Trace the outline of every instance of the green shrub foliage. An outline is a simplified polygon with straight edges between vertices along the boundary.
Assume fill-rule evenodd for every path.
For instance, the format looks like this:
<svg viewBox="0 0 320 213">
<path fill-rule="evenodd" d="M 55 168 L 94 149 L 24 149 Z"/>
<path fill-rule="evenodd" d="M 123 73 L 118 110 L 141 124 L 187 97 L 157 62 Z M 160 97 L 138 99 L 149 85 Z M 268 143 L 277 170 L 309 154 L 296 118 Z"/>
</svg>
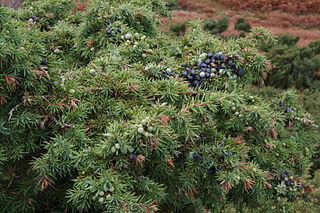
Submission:
<svg viewBox="0 0 320 213">
<path fill-rule="evenodd" d="M 271 45 L 267 42 L 261 45 L 261 49 L 267 52 L 267 56 L 271 61 L 273 66 L 271 71 L 267 79 L 267 84 L 283 89 L 290 88 L 304 89 L 304 88 L 316 90 L 320 89 L 319 73 L 320 67 L 320 41 L 316 41 L 312 42 L 308 45 L 301 47 L 295 45 L 299 39 L 299 37 L 287 35 L 280 35 L 277 39 L 279 45 L 275 46 Z"/>
<path fill-rule="evenodd" d="M 158 16 L 169 15 L 162 0 L 134 0 L 110 1 L 92 0 L 82 12 L 70 1 L 39 0 L 26 2 L 24 9 L 15 11 L 1 7 L 0 12 L 0 136 L 0 212 L 200 212 L 205 210 L 220 211 L 231 205 L 240 210 L 246 206 L 259 206 L 265 202 L 292 201 L 308 196 L 313 187 L 301 179 L 306 171 L 313 152 L 311 135 L 314 126 L 310 118 L 297 103 L 294 93 L 286 92 L 272 103 L 256 95 L 251 95 L 244 89 L 247 84 L 261 81 L 266 74 L 268 61 L 265 56 L 260 54 L 257 47 L 261 39 L 268 36 L 263 29 L 255 29 L 248 37 L 228 41 L 219 39 L 203 31 L 203 24 L 198 21 L 190 22 L 190 29 L 183 38 L 176 39 L 157 30 Z M 211 67 L 210 78 L 201 77 L 198 84 L 191 84 L 182 77 L 183 72 L 199 72 L 207 59 L 211 60 L 204 66 Z M 211 57 L 205 53 L 216 53 Z"/>
<path fill-rule="evenodd" d="M 170 26 L 170 30 L 178 36 L 184 35 L 184 34 L 186 31 L 187 27 L 187 23 L 185 22 L 178 22 L 176 23 L 175 23 Z"/>
<path fill-rule="evenodd" d="M 225 31 L 226 31 L 229 25 L 229 18 L 227 17 L 222 17 L 217 21 L 212 18 L 209 18 L 204 21 L 204 29 L 208 31 L 213 34 L 220 34 Z"/>
<path fill-rule="evenodd" d="M 235 24 L 235 30 L 247 32 L 250 32 L 251 28 L 252 28 L 249 22 L 243 18 L 238 18 Z"/>
</svg>

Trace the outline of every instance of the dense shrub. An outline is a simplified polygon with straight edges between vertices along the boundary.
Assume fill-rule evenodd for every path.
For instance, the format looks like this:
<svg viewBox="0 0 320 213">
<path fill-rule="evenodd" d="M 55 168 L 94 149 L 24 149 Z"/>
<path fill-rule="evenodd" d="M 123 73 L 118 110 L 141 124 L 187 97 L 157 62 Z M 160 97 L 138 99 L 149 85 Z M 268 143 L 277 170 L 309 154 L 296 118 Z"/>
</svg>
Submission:
<svg viewBox="0 0 320 213">
<path fill-rule="evenodd" d="M 227 17 L 223 17 L 216 21 L 212 18 L 209 18 L 204 21 L 204 29 L 208 31 L 213 34 L 219 34 L 227 30 L 229 23 L 229 18 Z"/>
<path fill-rule="evenodd" d="M 280 34 L 277 39 L 278 41 L 278 45 L 284 45 L 291 46 L 296 45 L 300 38 L 301 37 L 297 36 L 286 34 Z"/>
<path fill-rule="evenodd" d="M 170 26 L 170 30 L 178 36 L 184 35 L 185 31 L 186 33 L 187 26 L 187 22 L 176 22 L 178 23 L 174 23 Z"/>
<path fill-rule="evenodd" d="M 238 18 L 235 24 L 235 30 L 247 32 L 250 32 L 251 28 L 251 27 L 250 23 L 243 18 L 239 18 L 239 20 Z"/>
<path fill-rule="evenodd" d="M 320 61 L 319 50 L 320 42 L 318 41 L 313 42 L 306 46 L 302 47 L 298 47 L 294 44 L 298 41 L 298 37 L 296 37 L 285 35 L 279 35 L 278 40 L 280 45 L 274 46 L 266 44 L 262 45 L 262 50 L 267 51 L 267 55 L 273 63 L 273 68 L 269 75 L 267 79 L 267 84 L 281 88 L 290 88 L 292 87 L 300 89 L 307 88 L 318 90 L 320 89 L 319 79 L 317 77 L 317 73 L 320 68 Z"/>
<path fill-rule="evenodd" d="M 0 136 L 0 212 L 156 212 L 200 212 L 209 210 L 219 212 L 231 206 L 240 211 L 244 209 L 269 208 L 263 204 L 280 202 L 279 207 L 307 197 L 314 188 L 303 178 L 309 166 L 314 146 L 313 142 L 314 126 L 309 115 L 303 112 L 293 92 L 285 92 L 272 102 L 247 92 L 245 86 L 262 80 L 266 76 L 268 60 L 257 48 L 262 38 L 269 37 L 263 29 L 253 29 L 249 37 L 230 40 L 222 40 L 204 31 L 202 22 L 194 21 L 190 23 L 190 30 L 181 38 L 158 32 L 158 16 L 168 15 L 163 1 L 136 0 L 112 1 L 94 0 L 80 13 L 70 1 L 39 0 L 35 2 L 27 1 L 27 9 L 15 11 L 0 7 L 0 77 Z M 189 80 L 182 79 L 186 72 Z M 190 85 L 191 80 L 200 84 Z M 205 78 L 207 72 L 211 78 Z M 67 13 L 69 9 L 74 13 Z"/>
<path fill-rule="evenodd" d="M 166 4 L 166 6 L 167 6 L 169 10 L 175 10 L 180 8 L 181 7 L 178 2 L 177 0 L 165 0 Z"/>
</svg>

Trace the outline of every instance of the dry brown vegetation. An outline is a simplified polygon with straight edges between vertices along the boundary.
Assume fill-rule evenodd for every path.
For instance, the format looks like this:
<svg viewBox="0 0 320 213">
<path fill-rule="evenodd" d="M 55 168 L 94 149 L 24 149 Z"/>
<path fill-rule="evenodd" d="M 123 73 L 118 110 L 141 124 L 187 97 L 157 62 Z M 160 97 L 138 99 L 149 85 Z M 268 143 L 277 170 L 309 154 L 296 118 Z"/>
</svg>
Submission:
<svg viewBox="0 0 320 213">
<path fill-rule="evenodd" d="M 23 1 L 24 0 L 0 0 L 0 4 L 1 3 L 10 7 L 12 7 L 16 8 L 20 7 Z"/>
<path fill-rule="evenodd" d="M 205 19 L 206 18 L 217 18 L 222 16 L 226 16 L 230 17 L 230 25 L 225 34 L 230 34 L 237 33 L 234 29 L 234 25 L 238 17 L 243 17 L 248 20 L 253 27 L 264 27 L 270 30 L 273 34 L 277 35 L 283 33 L 288 33 L 294 35 L 301 36 L 298 45 L 304 45 L 316 40 L 320 40 L 320 15 L 313 12 L 319 10 L 320 6 L 318 7 L 312 8 L 310 13 L 302 15 L 298 15 L 295 13 L 302 10 L 298 7 L 290 12 L 284 12 L 286 9 L 281 9 L 286 4 L 280 4 L 283 0 L 272 1 L 274 0 L 255 0 L 255 5 L 263 4 L 261 2 L 278 2 L 274 8 L 279 10 L 271 10 L 272 3 L 267 4 L 263 7 L 261 7 L 253 13 L 254 5 L 247 8 L 242 6 L 235 9 L 235 5 L 232 7 L 229 6 L 233 0 L 225 0 L 220 2 L 211 0 L 178 0 L 183 9 L 174 11 L 172 19 L 163 19 L 164 23 L 163 25 L 166 30 L 171 22 L 179 22 L 197 18 Z M 304 6 L 309 9 L 309 4 L 314 5 L 318 5 L 311 2 L 320 3 L 320 0 L 315 1 L 311 1 Z M 246 2 L 253 2 L 250 0 L 238 0 L 237 3 Z M 289 2 L 293 2 L 292 5 L 299 2 L 294 0 Z M 307 1 L 300 0 L 301 5 Z M 268 11 L 259 12 L 265 9 Z"/>
<path fill-rule="evenodd" d="M 217 0 L 220 2 L 234 9 L 246 10 L 263 11 L 269 11 L 278 10 L 287 12 L 292 13 L 304 13 L 308 14 L 313 13 L 319 13 L 320 11 L 320 1 L 318 0 Z"/>
</svg>

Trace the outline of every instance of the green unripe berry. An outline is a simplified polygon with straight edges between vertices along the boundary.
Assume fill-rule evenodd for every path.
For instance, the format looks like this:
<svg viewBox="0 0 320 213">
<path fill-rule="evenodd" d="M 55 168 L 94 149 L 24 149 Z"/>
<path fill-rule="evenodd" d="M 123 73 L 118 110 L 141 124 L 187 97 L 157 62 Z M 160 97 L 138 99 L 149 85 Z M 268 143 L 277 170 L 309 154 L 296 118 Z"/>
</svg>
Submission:
<svg viewBox="0 0 320 213">
<path fill-rule="evenodd" d="M 120 144 L 118 143 L 116 143 L 115 146 L 116 149 L 119 149 L 120 148 Z"/>
<path fill-rule="evenodd" d="M 140 122 L 144 125 L 146 125 L 147 121 L 148 120 L 144 119 Z"/>
<path fill-rule="evenodd" d="M 144 132 L 144 128 L 140 127 L 136 130 L 140 133 L 143 134 Z"/>
<path fill-rule="evenodd" d="M 111 150 L 112 153 L 115 153 L 116 151 L 115 147 L 112 147 Z"/>
</svg>

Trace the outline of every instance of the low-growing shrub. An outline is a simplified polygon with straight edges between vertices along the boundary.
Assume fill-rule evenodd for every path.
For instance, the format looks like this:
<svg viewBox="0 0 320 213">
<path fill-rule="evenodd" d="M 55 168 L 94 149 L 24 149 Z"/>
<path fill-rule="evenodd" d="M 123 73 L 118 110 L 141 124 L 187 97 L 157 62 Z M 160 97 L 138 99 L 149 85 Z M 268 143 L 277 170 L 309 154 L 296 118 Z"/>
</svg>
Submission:
<svg viewBox="0 0 320 213">
<path fill-rule="evenodd" d="M 252 28 L 249 22 L 243 18 L 239 18 L 239 20 L 238 18 L 235 24 L 235 30 L 247 32 L 250 32 L 251 28 Z"/>
<path fill-rule="evenodd" d="M 187 26 L 187 22 L 176 22 L 178 23 L 174 23 L 170 26 L 170 30 L 178 36 L 184 35 L 185 31 L 186 33 Z"/>
<path fill-rule="evenodd" d="M 213 34 L 220 34 L 225 31 L 226 31 L 229 25 L 229 18 L 227 17 L 222 17 L 217 21 L 212 18 L 209 18 L 204 21 L 204 29 L 208 31 Z"/>
</svg>

